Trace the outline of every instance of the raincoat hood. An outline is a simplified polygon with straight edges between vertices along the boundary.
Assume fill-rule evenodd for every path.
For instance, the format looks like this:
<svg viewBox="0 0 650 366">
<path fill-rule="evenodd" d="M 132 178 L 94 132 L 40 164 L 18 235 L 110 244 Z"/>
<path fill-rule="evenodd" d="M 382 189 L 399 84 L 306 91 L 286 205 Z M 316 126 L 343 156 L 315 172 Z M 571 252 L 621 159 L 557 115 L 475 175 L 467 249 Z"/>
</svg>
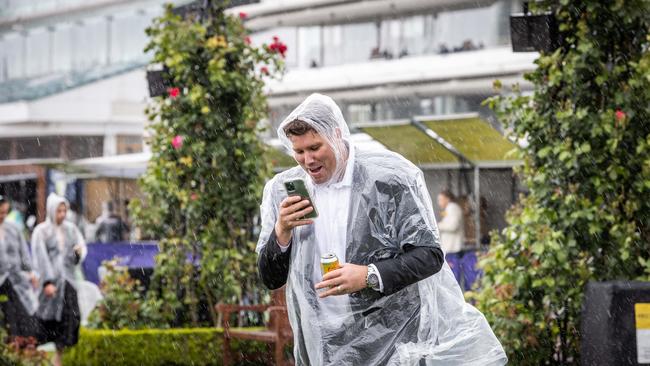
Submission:
<svg viewBox="0 0 650 366">
<path fill-rule="evenodd" d="M 319 135 L 325 139 L 334 152 L 336 159 L 336 166 L 334 171 L 327 183 L 339 181 L 343 177 L 346 167 L 346 160 L 349 149 L 353 148 L 350 139 L 350 131 L 339 107 L 330 97 L 321 94 L 315 93 L 308 97 L 285 118 L 278 128 L 277 133 L 281 141 L 287 150 L 293 152 L 292 143 L 283 129 L 292 122 L 297 121 L 301 121 L 310 125 Z"/>
<path fill-rule="evenodd" d="M 51 224 L 56 225 L 56 221 L 55 219 L 57 210 L 60 204 L 63 203 L 65 204 L 67 209 L 69 209 L 69 203 L 65 198 L 54 193 L 50 193 L 47 199 L 46 204 L 46 211 L 47 219 Z"/>
</svg>

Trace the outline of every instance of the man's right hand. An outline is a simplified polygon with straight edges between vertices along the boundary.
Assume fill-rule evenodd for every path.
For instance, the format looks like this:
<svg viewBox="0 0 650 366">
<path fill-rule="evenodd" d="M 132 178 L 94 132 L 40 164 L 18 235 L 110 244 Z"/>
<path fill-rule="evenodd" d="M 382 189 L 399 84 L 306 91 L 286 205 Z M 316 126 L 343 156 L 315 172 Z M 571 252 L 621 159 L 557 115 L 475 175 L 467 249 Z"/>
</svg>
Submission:
<svg viewBox="0 0 650 366">
<path fill-rule="evenodd" d="M 53 284 L 49 284 L 45 286 L 44 291 L 45 295 L 49 298 L 53 297 L 56 293 L 57 289 Z"/>
<path fill-rule="evenodd" d="M 313 207 L 311 205 L 309 200 L 303 199 L 299 196 L 290 196 L 281 201 L 279 215 L 275 227 L 275 231 L 278 242 L 283 246 L 288 245 L 291 239 L 292 234 L 292 230 L 294 227 L 312 224 L 314 220 L 305 219 L 300 221 L 300 218 L 313 211 Z"/>
</svg>

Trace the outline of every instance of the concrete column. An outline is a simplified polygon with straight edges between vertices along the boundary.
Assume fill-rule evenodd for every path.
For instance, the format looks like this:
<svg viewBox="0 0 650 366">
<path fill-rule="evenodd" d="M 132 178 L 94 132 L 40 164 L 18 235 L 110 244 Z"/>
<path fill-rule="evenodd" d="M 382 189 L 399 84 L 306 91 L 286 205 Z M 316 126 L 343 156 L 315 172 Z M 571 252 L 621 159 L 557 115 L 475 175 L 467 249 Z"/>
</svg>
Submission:
<svg viewBox="0 0 650 366">
<path fill-rule="evenodd" d="M 112 156 L 117 155 L 117 138 L 116 134 L 112 133 L 108 133 L 104 136 L 103 149 L 103 156 Z"/>
</svg>

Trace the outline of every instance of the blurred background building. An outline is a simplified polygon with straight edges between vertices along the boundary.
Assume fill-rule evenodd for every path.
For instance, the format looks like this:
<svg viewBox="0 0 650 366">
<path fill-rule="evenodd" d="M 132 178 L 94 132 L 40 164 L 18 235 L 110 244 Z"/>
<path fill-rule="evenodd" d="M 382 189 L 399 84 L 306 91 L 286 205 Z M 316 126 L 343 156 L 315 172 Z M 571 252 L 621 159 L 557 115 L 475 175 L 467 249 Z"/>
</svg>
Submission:
<svg viewBox="0 0 650 366">
<path fill-rule="evenodd" d="M 424 169 L 432 198 L 443 188 L 450 188 L 468 201 L 468 215 L 479 215 L 471 195 L 478 190 L 485 201 L 482 231 L 504 226 L 503 214 L 515 199 L 519 188 L 511 170 L 516 163 L 503 153 L 515 146 L 502 137 L 502 127 L 480 102 L 494 94 L 493 81 L 498 78 L 506 88 L 518 82 L 524 91 L 531 87 L 521 77 L 534 66 L 535 53 L 512 53 L 510 45 L 508 16 L 522 8 L 519 0 L 264 0 L 236 2 L 229 12 L 245 12 L 253 44 L 269 43 L 275 35 L 288 45 L 286 77 L 268 83 L 270 113 L 264 138 L 275 145 L 275 127 L 297 104 L 313 91 L 328 94 L 339 103 L 359 145 L 396 150 Z M 142 52 L 147 41 L 145 29 L 162 10 L 163 0 L 0 0 L 0 192 L 24 204 L 24 216 L 44 220 L 45 195 L 54 190 L 78 204 L 83 215 L 92 222 L 101 214 L 101 201 L 113 201 L 124 216 L 127 201 L 138 193 L 134 178 L 143 172 L 148 158 L 145 107 L 149 98 L 145 75 L 150 55 Z M 427 130 L 454 146 L 456 154 L 427 135 Z M 173 1 L 179 6 L 189 1 Z"/>
</svg>

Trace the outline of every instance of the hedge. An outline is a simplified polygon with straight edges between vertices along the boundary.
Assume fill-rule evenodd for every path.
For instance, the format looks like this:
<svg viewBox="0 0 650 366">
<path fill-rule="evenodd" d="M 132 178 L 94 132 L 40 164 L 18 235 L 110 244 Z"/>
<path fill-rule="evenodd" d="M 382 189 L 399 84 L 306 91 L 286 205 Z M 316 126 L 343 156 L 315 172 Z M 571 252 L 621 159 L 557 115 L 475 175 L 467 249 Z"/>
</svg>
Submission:
<svg viewBox="0 0 650 366">
<path fill-rule="evenodd" d="M 222 354 L 223 328 L 182 328 L 176 329 L 115 330 L 101 330 L 81 329 L 79 343 L 67 351 L 64 356 L 64 365 L 100 366 L 107 365 L 172 365 L 176 366 L 187 365 L 197 366 L 202 365 L 222 365 Z M 272 360 L 265 358 L 261 358 L 261 354 L 267 349 L 265 344 L 252 341 L 239 341 L 233 340 L 231 344 L 233 354 L 241 353 L 244 360 L 239 365 L 247 365 L 272 364 Z"/>
</svg>

